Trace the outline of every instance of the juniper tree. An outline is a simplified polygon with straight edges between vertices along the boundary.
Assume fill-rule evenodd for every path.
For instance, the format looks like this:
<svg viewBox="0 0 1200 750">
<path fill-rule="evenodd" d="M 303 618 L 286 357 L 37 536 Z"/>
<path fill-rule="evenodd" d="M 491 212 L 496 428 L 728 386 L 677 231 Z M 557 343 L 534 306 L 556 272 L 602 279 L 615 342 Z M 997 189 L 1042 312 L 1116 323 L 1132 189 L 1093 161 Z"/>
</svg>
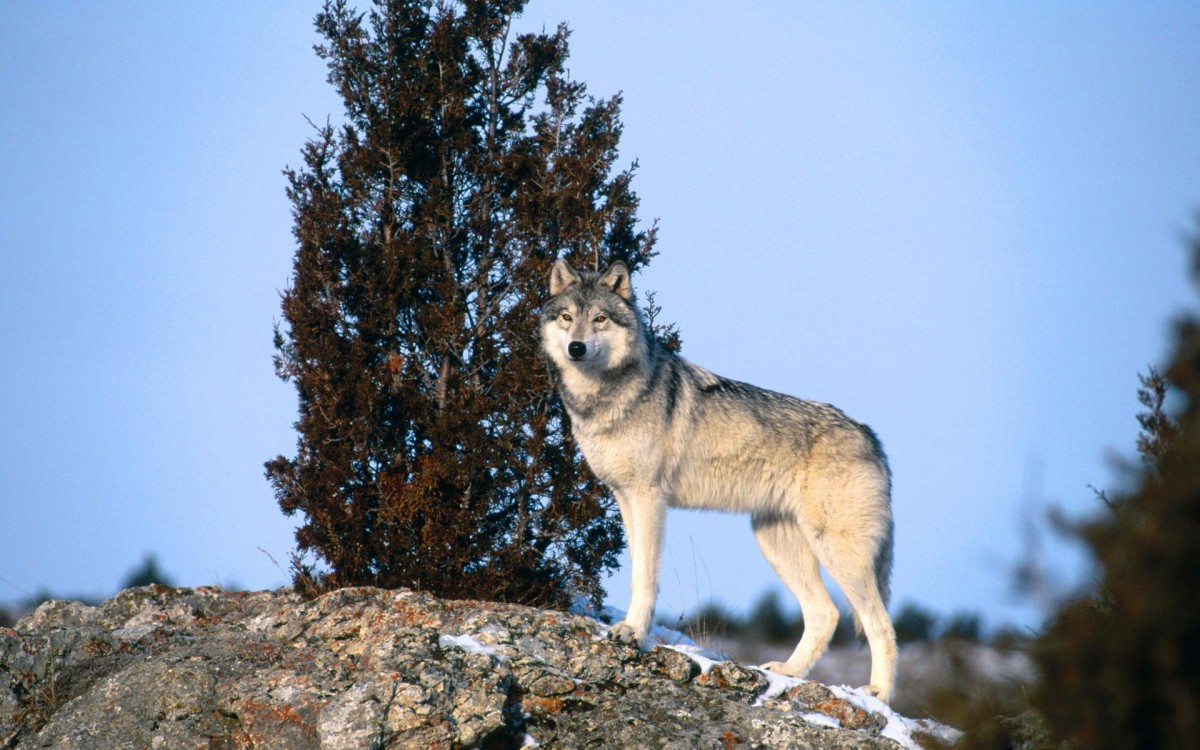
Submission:
<svg viewBox="0 0 1200 750">
<path fill-rule="evenodd" d="M 635 271 L 654 256 L 655 226 L 641 226 L 631 182 L 636 165 L 617 170 L 621 97 L 597 100 L 566 74 L 569 29 L 514 35 L 512 25 L 525 2 L 379 0 L 364 14 L 341 2 L 327 2 L 315 21 L 324 42 L 316 47 L 344 104 L 344 121 L 322 125 L 303 147 L 303 167 L 287 170 L 297 246 L 292 277 L 281 301 L 285 326 L 275 328 L 277 374 L 296 386 L 299 402 L 297 455 L 269 460 L 266 471 L 283 512 L 302 516 L 293 563 L 296 585 L 309 590 L 346 585 L 408 586 L 443 595 L 562 605 L 572 593 L 599 597 L 601 572 L 613 567 L 624 540 L 609 497 L 587 471 L 572 440 L 539 348 L 536 312 L 556 256 L 588 268 L 620 259 Z"/>
<path fill-rule="evenodd" d="M 1200 440 L 1200 320 L 1194 312 L 1177 324 L 1169 366 L 1162 374 L 1152 368 L 1137 396 L 1147 411 L 1138 416 L 1142 429 L 1137 445 L 1144 462 L 1134 486 L 1108 505 L 1114 511 L 1080 527 L 1079 532 L 1099 565 L 1098 595 L 1065 605 L 1038 644 L 1037 653 L 1042 679 L 1033 698 L 1056 738 L 1081 748 L 1191 747 L 1200 735 L 1200 606 Z M 1191 252 L 1194 280 L 1200 285 L 1200 234 L 1196 233 Z"/>
</svg>

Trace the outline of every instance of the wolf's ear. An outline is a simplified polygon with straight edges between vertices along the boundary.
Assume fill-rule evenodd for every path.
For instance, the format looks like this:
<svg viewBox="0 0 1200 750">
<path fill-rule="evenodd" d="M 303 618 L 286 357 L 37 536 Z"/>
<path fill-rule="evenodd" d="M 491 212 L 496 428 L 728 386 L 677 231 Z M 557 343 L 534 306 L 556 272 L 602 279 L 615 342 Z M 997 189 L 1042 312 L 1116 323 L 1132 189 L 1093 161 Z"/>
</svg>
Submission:
<svg viewBox="0 0 1200 750">
<path fill-rule="evenodd" d="M 551 296 L 556 296 L 573 284 L 579 283 L 580 277 L 576 271 L 564 259 L 559 259 L 554 264 L 551 271 L 549 290 Z"/>
<path fill-rule="evenodd" d="M 631 300 L 632 292 L 629 270 L 623 262 L 618 260 L 609 267 L 600 278 L 598 282 L 625 300 Z"/>
</svg>

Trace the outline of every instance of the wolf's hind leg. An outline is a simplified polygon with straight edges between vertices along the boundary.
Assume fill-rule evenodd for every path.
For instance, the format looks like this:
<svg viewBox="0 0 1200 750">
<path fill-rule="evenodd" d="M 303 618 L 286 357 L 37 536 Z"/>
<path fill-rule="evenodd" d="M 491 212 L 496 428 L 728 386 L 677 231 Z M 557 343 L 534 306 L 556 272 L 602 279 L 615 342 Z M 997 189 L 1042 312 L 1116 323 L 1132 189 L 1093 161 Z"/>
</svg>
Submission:
<svg viewBox="0 0 1200 750">
<path fill-rule="evenodd" d="M 839 534 L 828 533 L 815 544 L 819 559 L 837 583 L 848 600 L 869 643 L 871 654 L 871 670 L 870 683 L 864 690 L 889 703 L 895 691 L 896 642 L 893 627 L 880 592 L 875 569 L 876 546 L 868 536 L 843 532 Z"/>
<path fill-rule="evenodd" d="M 793 519 L 777 516 L 757 516 L 752 519 L 753 529 L 762 552 L 785 584 L 795 595 L 801 606 L 804 624 L 803 636 L 787 662 L 769 662 L 762 667 L 779 673 L 797 677 L 804 677 L 827 648 L 836 628 L 839 614 L 820 576 L 817 559 L 799 525 Z"/>
</svg>

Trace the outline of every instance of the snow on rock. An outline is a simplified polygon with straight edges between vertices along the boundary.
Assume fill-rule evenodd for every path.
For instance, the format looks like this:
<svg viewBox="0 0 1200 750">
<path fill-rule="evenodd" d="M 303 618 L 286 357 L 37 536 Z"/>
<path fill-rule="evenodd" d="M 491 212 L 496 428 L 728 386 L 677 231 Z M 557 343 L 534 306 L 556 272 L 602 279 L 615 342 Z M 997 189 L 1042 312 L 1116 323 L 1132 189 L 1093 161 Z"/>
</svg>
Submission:
<svg viewBox="0 0 1200 750">
<path fill-rule="evenodd" d="M 754 667 L 768 678 L 768 689 L 756 700 L 756 705 L 761 705 L 768 701 L 779 697 L 790 689 L 797 687 L 806 681 L 802 679 L 779 674 L 759 667 Z"/>
<path fill-rule="evenodd" d="M 508 658 L 502 654 L 498 654 L 494 648 L 486 646 L 468 635 L 453 635 L 441 634 L 438 640 L 438 644 L 443 648 L 457 648 L 470 653 L 477 653 L 496 657 L 501 660 Z"/>
<path fill-rule="evenodd" d="M 860 689 L 854 689 L 844 686 L 829 686 L 829 690 L 835 695 L 864 710 L 884 717 L 888 722 L 880 734 L 893 740 L 908 750 L 922 750 L 913 735 L 917 732 L 933 736 L 949 744 L 953 744 L 962 736 L 962 732 L 930 720 L 908 719 L 897 714 L 885 703 Z"/>
<path fill-rule="evenodd" d="M 765 676 L 768 687 L 755 698 L 754 705 L 761 707 L 788 696 L 789 692 L 806 685 L 826 690 L 835 698 L 844 701 L 866 713 L 879 718 L 882 725 L 880 735 L 894 741 L 907 750 L 922 750 L 914 735 L 918 733 L 930 736 L 950 746 L 963 735 L 960 731 L 927 719 L 911 719 L 901 716 L 877 698 L 861 690 L 842 686 L 823 686 L 808 680 L 779 674 L 756 666 L 751 668 Z M 655 625 L 651 631 L 646 648 L 662 647 L 685 655 L 699 666 L 701 675 L 709 675 L 715 666 L 732 661 L 721 651 L 702 647 L 684 633 L 661 625 Z M 600 620 L 600 636 L 606 635 L 612 624 L 622 621 L 626 612 L 607 605 L 599 612 L 583 610 L 579 613 Z M 823 727 L 842 727 L 842 720 L 825 712 L 804 710 L 807 704 L 800 700 L 801 709 L 797 714 L 810 725 Z M 830 701 L 814 700 L 816 706 L 829 707 Z"/>
</svg>

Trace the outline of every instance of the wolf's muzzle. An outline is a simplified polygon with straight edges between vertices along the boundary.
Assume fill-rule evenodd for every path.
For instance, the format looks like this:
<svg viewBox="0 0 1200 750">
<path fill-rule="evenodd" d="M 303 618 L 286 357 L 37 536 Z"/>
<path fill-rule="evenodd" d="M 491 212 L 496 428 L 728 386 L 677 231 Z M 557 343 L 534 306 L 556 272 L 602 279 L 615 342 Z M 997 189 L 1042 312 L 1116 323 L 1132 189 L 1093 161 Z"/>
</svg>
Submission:
<svg viewBox="0 0 1200 750">
<path fill-rule="evenodd" d="M 568 355 L 575 360 L 581 359 L 587 354 L 587 347 L 583 342 L 573 341 L 568 344 L 567 349 Z"/>
</svg>

